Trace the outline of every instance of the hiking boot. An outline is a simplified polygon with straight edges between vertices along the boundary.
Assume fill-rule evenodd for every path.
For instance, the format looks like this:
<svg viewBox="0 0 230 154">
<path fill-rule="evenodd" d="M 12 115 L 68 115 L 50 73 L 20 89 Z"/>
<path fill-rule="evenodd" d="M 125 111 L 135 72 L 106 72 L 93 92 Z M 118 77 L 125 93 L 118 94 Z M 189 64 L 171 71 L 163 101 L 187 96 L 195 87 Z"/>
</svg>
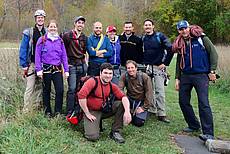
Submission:
<svg viewBox="0 0 230 154">
<path fill-rule="evenodd" d="M 125 139 L 123 138 L 119 132 L 110 132 L 110 138 L 114 140 L 115 142 L 120 143 L 125 143 Z"/>
<path fill-rule="evenodd" d="M 187 133 L 198 132 L 199 131 L 199 127 L 198 129 L 194 129 L 187 127 L 182 130 L 182 131 Z"/>
<path fill-rule="evenodd" d="M 214 138 L 214 136 L 207 134 L 200 134 L 199 137 L 202 141 L 206 142 L 208 139 L 213 140 Z"/>
<path fill-rule="evenodd" d="M 158 120 L 165 123 L 170 123 L 170 120 L 165 117 L 167 116 L 158 116 Z"/>
</svg>

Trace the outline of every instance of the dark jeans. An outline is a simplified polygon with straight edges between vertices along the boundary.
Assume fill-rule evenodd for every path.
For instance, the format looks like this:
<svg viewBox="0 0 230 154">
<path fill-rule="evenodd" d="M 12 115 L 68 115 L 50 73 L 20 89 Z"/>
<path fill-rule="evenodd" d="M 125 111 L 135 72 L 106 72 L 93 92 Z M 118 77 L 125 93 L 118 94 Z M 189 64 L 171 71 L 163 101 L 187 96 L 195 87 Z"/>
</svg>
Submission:
<svg viewBox="0 0 230 154">
<path fill-rule="evenodd" d="M 44 73 L 43 76 L 43 99 L 45 111 L 45 113 L 52 113 L 50 101 L 51 86 L 51 82 L 52 80 L 54 85 L 55 91 L 55 108 L 54 112 L 57 113 L 57 112 L 61 113 L 62 110 L 63 98 L 64 87 L 63 82 L 63 77 L 61 72 L 58 72 L 54 73 Z"/>
<path fill-rule="evenodd" d="M 73 112 L 76 102 L 76 89 L 81 77 L 85 76 L 87 71 L 87 66 L 85 63 L 84 65 L 70 66 L 69 69 L 68 85 L 67 98 L 67 114 L 71 114 Z"/>
<path fill-rule="evenodd" d="M 89 67 L 88 68 L 87 75 L 92 76 L 99 76 L 100 74 L 100 68 L 101 64 L 100 63 L 90 62 L 89 63 Z"/>
<path fill-rule="evenodd" d="M 194 129 L 198 129 L 200 128 L 200 124 L 196 117 L 192 106 L 190 102 L 192 88 L 194 87 L 197 94 L 198 100 L 199 115 L 203 134 L 205 134 L 214 135 L 213 124 L 213 118 L 211 108 L 209 104 L 208 95 L 209 80 L 207 74 L 199 74 L 187 75 L 183 74 L 180 79 L 179 100 L 180 107 L 183 113 L 185 120 L 190 128 Z"/>
</svg>

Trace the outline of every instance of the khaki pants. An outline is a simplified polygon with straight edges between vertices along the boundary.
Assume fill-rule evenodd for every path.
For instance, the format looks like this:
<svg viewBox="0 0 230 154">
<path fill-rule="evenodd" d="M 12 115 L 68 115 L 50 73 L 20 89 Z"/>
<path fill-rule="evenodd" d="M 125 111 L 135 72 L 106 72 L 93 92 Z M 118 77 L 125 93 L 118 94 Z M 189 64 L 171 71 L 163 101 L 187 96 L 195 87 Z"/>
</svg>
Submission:
<svg viewBox="0 0 230 154">
<path fill-rule="evenodd" d="M 120 102 L 122 101 L 115 101 L 113 105 L 113 110 L 111 113 L 105 114 L 100 111 L 94 111 L 90 110 L 90 113 L 96 117 L 96 120 L 92 122 L 90 120 L 89 121 L 85 115 L 84 116 L 84 125 L 85 137 L 90 140 L 95 140 L 99 139 L 100 123 L 101 118 L 104 119 L 112 116 L 113 114 L 114 116 L 114 121 L 112 127 L 112 132 L 118 131 L 119 132 L 121 128 L 122 130 L 123 124 L 123 119 L 124 111 L 123 104 Z"/>
<path fill-rule="evenodd" d="M 33 107 L 37 107 L 41 106 L 42 98 L 42 81 L 38 77 L 37 78 L 35 74 L 36 73 L 32 74 L 33 73 L 35 69 L 34 67 L 34 63 L 31 63 L 31 64 L 28 71 L 28 77 L 26 77 L 26 89 L 24 95 L 24 104 L 23 111 L 26 112 L 30 111 Z"/>
<path fill-rule="evenodd" d="M 156 113 L 157 116 L 166 116 L 165 98 L 164 79 L 165 81 L 165 72 L 159 69 L 158 66 L 153 65 L 153 67 L 151 66 L 149 67 L 150 71 L 153 71 L 153 76 L 152 80 L 153 88 L 154 89 L 153 92 L 154 98 L 153 103 L 149 109 L 149 112 L 154 113 Z"/>
</svg>

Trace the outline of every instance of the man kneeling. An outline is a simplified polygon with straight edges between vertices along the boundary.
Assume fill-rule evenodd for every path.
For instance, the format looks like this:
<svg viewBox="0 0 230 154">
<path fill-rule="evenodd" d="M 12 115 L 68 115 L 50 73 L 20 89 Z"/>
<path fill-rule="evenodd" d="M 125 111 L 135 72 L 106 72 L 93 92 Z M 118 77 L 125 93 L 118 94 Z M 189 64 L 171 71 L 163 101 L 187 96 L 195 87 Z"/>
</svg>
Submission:
<svg viewBox="0 0 230 154">
<path fill-rule="evenodd" d="M 95 141 L 99 139 L 100 124 L 101 118 L 106 118 L 114 115 L 115 117 L 110 135 L 110 138 L 114 139 L 117 143 L 124 143 L 125 141 L 123 137 L 121 136 L 120 131 L 124 125 L 128 125 L 131 121 L 130 107 L 128 98 L 125 95 L 116 85 L 111 82 L 113 75 L 113 66 L 108 63 L 103 63 L 100 68 L 100 76 L 98 77 L 88 79 L 85 83 L 81 89 L 78 94 L 79 103 L 81 107 L 84 112 L 84 129 L 86 138 L 91 141 Z M 111 110 L 108 110 L 109 106 L 108 101 L 111 94 L 115 95 L 116 100 L 122 100 L 120 101 L 115 101 L 111 106 Z M 97 87 L 94 86 L 97 84 Z M 105 109 L 107 110 L 105 113 Z"/>
<path fill-rule="evenodd" d="M 127 60 L 126 64 L 126 68 L 127 72 L 123 74 L 122 75 L 119 82 L 119 88 L 123 90 L 124 90 L 125 87 L 127 91 L 127 95 L 129 99 L 131 108 L 132 116 L 133 114 L 132 122 L 134 125 L 139 127 L 144 125 L 144 123 L 147 117 L 147 111 L 149 107 L 153 100 L 153 97 L 152 92 L 153 90 L 152 86 L 151 79 L 147 74 L 140 71 L 137 71 L 137 64 L 135 61 L 131 60 Z"/>
</svg>

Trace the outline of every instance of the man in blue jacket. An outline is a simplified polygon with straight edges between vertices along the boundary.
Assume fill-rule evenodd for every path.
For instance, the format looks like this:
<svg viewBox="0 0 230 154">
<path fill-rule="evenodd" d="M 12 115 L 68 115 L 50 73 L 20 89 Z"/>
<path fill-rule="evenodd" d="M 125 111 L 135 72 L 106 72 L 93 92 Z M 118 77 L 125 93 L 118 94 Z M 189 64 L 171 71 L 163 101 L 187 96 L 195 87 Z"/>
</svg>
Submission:
<svg viewBox="0 0 230 154">
<path fill-rule="evenodd" d="M 215 71 L 217 67 L 218 59 L 218 55 L 216 50 L 213 44 L 207 36 L 203 33 L 203 29 L 196 25 L 190 25 L 186 20 L 182 20 L 177 23 L 177 29 L 179 34 L 177 38 L 173 44 L 173 51 L 179 53 L 177 54 L 176 71 L 176 80 L 175 87 L 179 92 L 179 104 L 185 120 L 188 125 L 189 126 L 183 129 L 184 132 L 193 132 L 197 131 L 202 127 L 202 134 L 198 137 L 205 142 L 208 139 L 214 139 L 214 134 L 213 117 L 211 108 L 209 104 L 208 95 L 209 81 L 215 82 L 216 78 L 216 74 Z M 194 87 L 197 94 L 200 122 L 198 120 L 195 114 L 192 106 L 190 102 L 191 94 L 193 87 Z"/>
<path fill-rule="evenodd" d="M 46 15 L 45 11 L 43 10 L 37 10 L 34 15 L 35 19 L 35 23 L 36 22 L 34 27 L 28 28 L 23 31 L 23 35 L 19 51 L 19 58 L 20 66 L 22 67 L 23 71 L 23 75 L 26 80 L 26 89 L 24 95 L 24 103 L 23 112 L 27 112 L 31 110 L 34 105 L 38 107 L 41 105 L 42 85 L 41 81 L 39 79 L 36 75 L 34 66 L 35 60 L 35 51 L 37 40 L 46 33 L 46 30 L 44 26 L 44 22 Z"/>
<path fill-rule="evenodd" d="M 110 58 L 112 54 L 112 48 L 110 44 L 110 41 L 108 37 L 102 34 L 102 23 L 97 21 L 93 25 L 93 29 L 94 33 L 89 36 L 87 43 L 87 51 L 89 55 L 88 69 L 87 74 L 91 76 L 96 76 L 100 75 L 100 65 L 105 62 L 108 62 L 108 58 Z"/>
<path fill-rule="evenodd" d="M 158 118 L 158 120 L 167 123 L 171 122 L 166 118 L 165 96 L 164 83 L 166 76 L 166 68 L 170 63 L 173 56 L 172 52 L 171 51 L 171 44 L 164 34 L 163 33 L 154 31 L 154 24 L 152 20 L 148 19 L 147 18 L 144 22 L 144 28 L 145 34 L 143 37 L 143 45 L 144 49 L 143 62 L 147 67 L 147 73 L 152 77 L 153 87 L 153 88 L 155 92 L 155 99 L 149 111 L 156 114 Z"/>
</svg>

